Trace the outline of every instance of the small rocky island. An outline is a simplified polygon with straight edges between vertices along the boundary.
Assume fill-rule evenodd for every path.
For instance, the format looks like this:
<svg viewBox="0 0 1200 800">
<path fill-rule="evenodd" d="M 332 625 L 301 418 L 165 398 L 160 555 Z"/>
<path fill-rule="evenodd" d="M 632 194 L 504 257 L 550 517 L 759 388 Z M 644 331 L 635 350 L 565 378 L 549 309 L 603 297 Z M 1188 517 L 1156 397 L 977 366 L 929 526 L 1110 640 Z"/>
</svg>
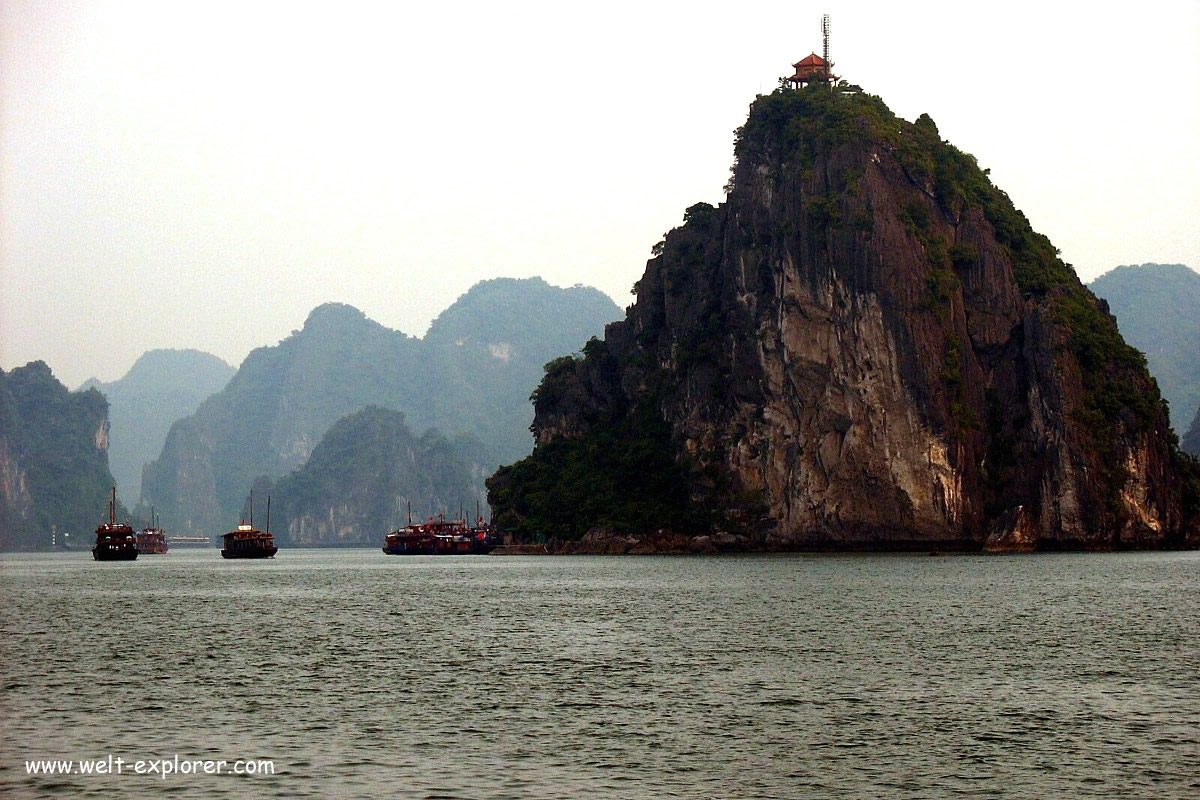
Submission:
<svg viewBox="0 0 1200 800">
<path fill-rule="evenodd" d="M 820 80 L 758 96 L 736 138 L 735 163 L 725 204 L 696 204 L 654 249 L 627 315 L 577 355 L 550 362 L 534 397 L 536 450 L 488 481 L 497 525 L 566 552 L 646 552 L 724 549 L 992 550 L 1174 548 L 1200 545 L 1200 468 L 1180 450 L 1143 356 L 1122 340 L 1111 314 L 970 156 L 942 139 L 928 115 L 911 123 L 896 117 L 878 97 Z"/>
</svg>

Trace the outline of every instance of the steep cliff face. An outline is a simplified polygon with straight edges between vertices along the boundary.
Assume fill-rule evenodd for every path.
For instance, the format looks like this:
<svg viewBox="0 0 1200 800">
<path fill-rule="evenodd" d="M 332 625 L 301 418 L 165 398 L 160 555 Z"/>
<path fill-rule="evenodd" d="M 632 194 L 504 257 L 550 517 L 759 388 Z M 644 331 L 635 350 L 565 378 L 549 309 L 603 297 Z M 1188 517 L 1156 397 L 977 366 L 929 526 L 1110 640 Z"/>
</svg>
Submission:
<svg viewBox="0 0 1200 800">
<path fill-rule="evenodd" d="M 55 379 L 49 367 L 39 360 L 7 373 L 0 369 L 0 549 L 36 550 L 48 548 L 53 541 L 88 545 L 95 527 L 104 517 L 112 479 L 107 460 L 108 432 L 107 403 L 102 395 L 94 390 L 73 393 Z"/>
<path fill-rule="evenodd" d="M 1186 529 L 1183 484 L 1164 409 L 1139 353 L 1123 344 L 1111 316 L 968 156 L 942 141 L 927 116 L 912 124 L 895 118 L 877 98 L 815 89 L 778 91 L 757 101 L 739 135 L 731 191 L 722 207 L 694 206 L 658 247 L 636 289 L 637 302 L 582 359 L 554 362 L 536 395 L 534 432 L 538 445 L 531 459 L 500 471 L 490 484 L 498 521 L 521 528 L 545 527 L 545 499 L 571 492 L 562 478 L 536 466 L 550 451 L 602 484 L 606 466 L 587 454 L 604 432 L 646 414 L 670 426 L 662 441 L 680 470 L 690 503 L 675 516 L 706 517 L 712 525 L 745 529 L 766 546 L 979 547 L 991 536 L 1000 547 L 1017 532 L 1040 548 L 1148 547 L 1182 544 Z M 575 520 L 568 536 L 597 523 L 612 524 L 611 514 Z M 673 524 L 663 514 L 642 524 Z"/>
</svg>

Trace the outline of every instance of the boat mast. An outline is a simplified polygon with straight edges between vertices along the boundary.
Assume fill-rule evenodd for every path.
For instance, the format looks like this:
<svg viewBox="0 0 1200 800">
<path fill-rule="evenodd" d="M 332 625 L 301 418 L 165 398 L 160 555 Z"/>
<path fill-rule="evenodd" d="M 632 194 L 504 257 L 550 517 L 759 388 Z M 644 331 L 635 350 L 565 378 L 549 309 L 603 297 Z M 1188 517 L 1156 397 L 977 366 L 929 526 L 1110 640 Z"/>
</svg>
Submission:
<svg viewBox="0 0 1200 800">
<path fill-rule="evenodd" d="M 271 498 L 269 494 L 268 498 L 267 513 L 266 532 L 269 533 L 270 521 L 270 512 Z"/>
<path fill-rule="evenodd" d="M 112 488 L 112 491 L 110 505 L 110 526 L 115 524 L 115 504 L 116 500 L 115 489 L 115 484 Z"/>
</svg>

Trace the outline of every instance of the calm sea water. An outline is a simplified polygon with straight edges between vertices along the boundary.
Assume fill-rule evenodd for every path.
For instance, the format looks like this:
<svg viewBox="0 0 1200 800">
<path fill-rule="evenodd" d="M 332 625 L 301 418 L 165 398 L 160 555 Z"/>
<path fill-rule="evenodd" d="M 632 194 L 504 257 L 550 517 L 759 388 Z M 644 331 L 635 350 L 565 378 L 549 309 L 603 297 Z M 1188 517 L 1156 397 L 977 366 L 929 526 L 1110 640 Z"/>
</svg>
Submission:
<svg viewBox="0 0 1200 800">
<path fill-rule="evenodd" d="M 1193 798 L 1200 794 L 1200 553 L 1023 556 L 485 557 L 388 557 L 376 550 L 283 551 L 271 562 L 221 561 L 217 551 L 180 550 L 127 563 L 93 563 L 87 553 L 1 556 L 0 796 L 554 798 L 1098 797 Z M 276 775 L 28 776 L 26 760 L 104 758 L 269 759 Z"/>
</svg>

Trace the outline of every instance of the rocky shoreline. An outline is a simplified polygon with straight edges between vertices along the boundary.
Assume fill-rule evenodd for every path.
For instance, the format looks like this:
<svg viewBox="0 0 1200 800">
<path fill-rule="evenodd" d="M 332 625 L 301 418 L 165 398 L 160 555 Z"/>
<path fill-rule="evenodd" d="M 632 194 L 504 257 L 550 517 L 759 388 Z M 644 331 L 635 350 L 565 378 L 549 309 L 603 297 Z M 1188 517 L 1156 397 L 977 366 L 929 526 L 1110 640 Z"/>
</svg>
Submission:
<svg viewBox="0 0 1200 800">
<path fill-rule="evenodd" d="M 664 529 L 645 534 L 626 534 L 607 527 L 594 527 L 578 540 L 565 540 L 552 537 L 547 542 L 502 545 L 492 551 L 492 555 L 701 555 L 740 553 L 839 553 L 860 552 L 927 553 L 932 556 L 950 553 L 1005 555 L 1056 551 L 1038 547 L 1023 509 L 1017 508 L 997 522 L 985 542 L 941 541 L 886 541 L 875 547 L 859 546 L 837 547 L 818 539 L 806 542 L 755 539 L 745 535 L 720 532 L 710 535 L 690 535 Z M 1112 551 L 1112 548 L 1090 548 L 1098 552 Z"/>
<path fill-rule="evenodd" d="M 495 549 L 492 555 L 703 555 L 740 553 L 823 552 L 854 552 L 867 551 L 863 548 L 836 548 L 822 542 L 813 542 L 809 548 L 791 541 L 758 540 L 741 534 L 722 532 L 709 535 L 689 535 L 661 528 L 649 534 L 626 534 L 607 527 L 594 527 L 578 540 L 564 540 L 552 538 L 545 543 L 536 543 L 504 545 Z M 887 547 L 882 552 L 927 552 L 937 555 L 946 550 L 963 551 L 962 542 L 913 542 L 906 546 Z M 976 547 L 966 551 L 979 551 Z M 871 552 L 881 551 L 872 547 Z M 994 552 L 1014 552 L 1004 550 Z"/>
<path fill-rule="evenodd" d="M 723 532 L 712 535 L 691 536 L 663 529 L 644 535 L 623 534 L 607 527 L 593 527 L 579 540 L 561 540 L 554 538 L 545 543 L 504 545 L 495 549 L 492 555 L 675 555 L 731 553 L 764 549 L 752 545 L 748 537 Z"/>
<path fill-rule="evenodd" d="M 606 528 L 592 528 L 580 540 L 563 542 L 555 551 L 560 554 L 618 554 L 641 555 L 696 554 L 709 554 L 735 552 L 743 552 L 749 549 L 747 537 L 723 532 L 712 535 L 691 536 L 661 529 L 645 536 L 625 535 Z"/>
</svg>

